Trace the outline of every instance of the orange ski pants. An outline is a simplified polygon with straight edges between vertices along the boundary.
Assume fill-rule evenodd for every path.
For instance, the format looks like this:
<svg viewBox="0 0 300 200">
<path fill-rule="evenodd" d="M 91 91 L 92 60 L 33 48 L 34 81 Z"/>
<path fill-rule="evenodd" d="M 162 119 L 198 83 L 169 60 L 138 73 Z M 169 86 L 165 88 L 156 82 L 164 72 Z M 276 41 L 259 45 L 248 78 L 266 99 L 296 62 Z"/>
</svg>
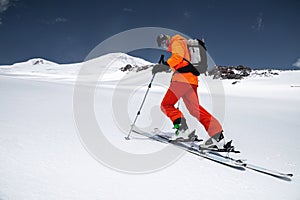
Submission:
<svg viewBox="0 0 300 200">
<path fill-rule="evenodd" d="M 173 123 L 177 118 L 182 118 L 184 117 L 181 111 L 174 106 L 179 99 L 182 98 L 185 104 L 191 115 L 195 117 L 202 124 L 209 135 L 211 137 L 218 133 L 222 131 L 222 127 L 218 121 L 207 111 L 200 105 L 197 92 L 197 85 L 192 85 L 187 83 L 181 82 L 172 82 L 162 101 L 161 106 L 161 110 L 170 118 Z"/>
</svg>

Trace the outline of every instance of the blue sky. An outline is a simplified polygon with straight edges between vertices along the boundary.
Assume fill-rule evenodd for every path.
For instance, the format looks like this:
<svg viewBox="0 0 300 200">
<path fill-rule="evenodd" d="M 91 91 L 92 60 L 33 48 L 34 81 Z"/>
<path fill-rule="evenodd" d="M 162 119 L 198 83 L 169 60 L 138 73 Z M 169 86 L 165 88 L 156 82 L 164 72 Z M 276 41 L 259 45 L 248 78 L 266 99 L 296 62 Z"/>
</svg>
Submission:
<svg viewBox="0 0 300 200">
<path fill-rule="evenodd" d="M 0 64 L 10 64 L 26 60 L 35 57 L 41 57 L 59 63 L 70 63 L 82 61 L 92 49 L 107 38 L 125 30 L 142 27 L 162 27 L 176 30 L 195 38 L 204 35 L 209 52 L 217 65 L 244 65 L 257 68 L 290 68 L 297 65 L 296 63 L 300 57 L 300 0 L 280 0 L 224 1 L 219 0 L 194 1 L 186 0 L 158 1 L 154 0 L 150 1 L 102 1 L 88 0 L 84 1 L 64 0 L 0 0 Z M 155 63 L 159 56 L 154 50 L 135 53 Z M 300 66 L 300 59 L 298 65 Z"/>
</svg>

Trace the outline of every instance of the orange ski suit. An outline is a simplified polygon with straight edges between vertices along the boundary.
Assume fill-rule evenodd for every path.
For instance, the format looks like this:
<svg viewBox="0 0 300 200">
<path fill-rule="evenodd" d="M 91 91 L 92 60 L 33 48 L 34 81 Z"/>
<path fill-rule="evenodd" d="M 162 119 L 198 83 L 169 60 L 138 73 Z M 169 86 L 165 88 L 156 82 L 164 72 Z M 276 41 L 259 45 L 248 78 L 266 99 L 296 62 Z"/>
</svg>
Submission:
<svg viewBox="0 0 300 200">
<path fill-rule="evenodd" d="M 183 59 L 190 60 L 189 51 L 187 47 L 187 42 L 185 38 L 177 34 L 171 38 L 169 48 L 168 46 L 168 51 L 172 53 L 171 57 L 167 61 L 167 62 L 174 73 L 172 79 L 170 86 L 163 99 L 161 103 L 161 110 L 170 118 L 172 122 L 179 118 L 185 118 L 180 110 L 175 108 L 174 106 L 181 97 L 185 104 L 191 115 L 198 119 L 200 123 L 204 126 L 210 137 L 222 131 L 222 127 L 218 121 L 207 111 L 200 105 L 197 92 L 198 82 L 198 77 L 190 73 L 179 73 L 175 71 L 178 69 L 187 66 L 189 63 Z"/>
</svg>

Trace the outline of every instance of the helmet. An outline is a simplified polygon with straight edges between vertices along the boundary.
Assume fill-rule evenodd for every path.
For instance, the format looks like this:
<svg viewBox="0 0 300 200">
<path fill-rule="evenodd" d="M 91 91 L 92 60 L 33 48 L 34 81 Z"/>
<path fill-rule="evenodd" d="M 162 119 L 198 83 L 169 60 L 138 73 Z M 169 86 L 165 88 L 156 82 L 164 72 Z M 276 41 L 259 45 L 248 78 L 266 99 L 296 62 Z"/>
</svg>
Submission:
<svg viewBox="0 0 300 200">
<path fill-rule="evenodd" d="M 169 42 L 170 36 L 165 34 L 161 34 L 157 36 L 157 45 L 160 47 L 164 46 L 168 46 L 169 44 Z"/>
</svg>

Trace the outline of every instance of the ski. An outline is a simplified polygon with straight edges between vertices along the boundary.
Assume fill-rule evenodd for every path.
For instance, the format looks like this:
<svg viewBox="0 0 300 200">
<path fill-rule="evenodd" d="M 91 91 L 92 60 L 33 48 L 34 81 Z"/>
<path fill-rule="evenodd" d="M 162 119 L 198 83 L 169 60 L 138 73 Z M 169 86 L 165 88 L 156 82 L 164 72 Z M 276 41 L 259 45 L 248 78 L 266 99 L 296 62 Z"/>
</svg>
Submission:
<svg viewBox="0 0 300 200">
<path fill-rule="evenodd" d="M 190 153 L 194 154 L 198 156 L 212 161 L 233 168 L 240 170 L 244 170 L 248 169 L 264 174 L 269 175 L 286 181 L 290 181 L 293 174 L 289 173 L 284 173 L 262 167 L 249 163 L 245 160 L 240 159 L 236 159 L 229 157 L 229 153 L 233 153 L 224 150 L 208 149 L 198 147 L 200 145 L 195 142 L 175 142 L 170 140 L 168 134 L 164 134 L 163 132 L 155 133 L 150 133 L 142 131 L 138 131 L 133 129 L 132 131 L 140 135 L 144 136 L 148 138 L 162 143 L 175 145 L 177 147 Z M 220 154 L 225 151 L 227 155 Z M 239 151 L 235 151 L 234 153 L 239 153 Z"/>
<path fill-rule="evenodd" d="M 201 157 L 229 167 L 234 168 L 240 170 L 245 170 L 244 166 L 243 166 L 235 160 L 228 157 L 218 155 L 211 151 L 199 151 L 198 146 L 196 145 L 190 144 L 193 142 L 171 142 L 168 138 L 163 135 L 156 134 L 152 134 L 147 132 L 139 131 L 133 129 L 132 131 L 138 134 L 149 138 L 156 141 L 167 144 L 171 144 L 183 150 Z"/>
<path fill-rule="evenodd" d="M 248 169 L 254 170 L 254 171 L 268 175 L 278 178 L 288 181 L 291 181 L 291 177 L 293 177 L 293 174 L 289 173 L 284 173 L 277 171 L 269 169 L 264 168 L 259 166 L 248 163 L 242 162 L 244 163 L 241 163 L 242 166 Z"/>
<path fill-rule="evenodd" d="M 202 147 L 195 142 L 200 142 L 204 141 L 202 139 L 198 139 L 196 135 L 196 140 L 192 141 L 172 141 L 170 135 L 173 133 L 163 132 L 162 132 L 157 129 L 155 129 L 154 135 L 155 134 L 160 137 L 162 137 L 170 141 L 168 142 L 171 143 L 175 143 L 180 142 L 185 144 L 189 144 L 191 146 L 198 147 L 196 148 L 200 151 L 211 151 L 215 152 L 234 153 L 239 153 L 241 152 L 236 150 L 235 151 L 234 146 L 230 145 L 232 144 L 232 141 L 228 142 L 225 144 L 223 149 L 213 148 L 208 148 Z M 195 132 L 195 129 L 194 131 L 191 132 Z"/>
<path fill-rule="evenodd" d="M 291 181 L 291 177 L 293 177 L 293 174 L 289 173 L 284 173 L 277 171 L 269 169 L 263 167 L 248 163 L 246 160 L 234 159 L 230 157 L 222 155 L 216 152 L 210 152 L 211 154 L 215 154 L 221 157 L 224 157 L 228 159 L 234 160 L 234 162 L 242 166 L 247 169 L 253 170 L 260 173 L 272 176 L 283 180 L 290 181 Z"/>
</svg>

